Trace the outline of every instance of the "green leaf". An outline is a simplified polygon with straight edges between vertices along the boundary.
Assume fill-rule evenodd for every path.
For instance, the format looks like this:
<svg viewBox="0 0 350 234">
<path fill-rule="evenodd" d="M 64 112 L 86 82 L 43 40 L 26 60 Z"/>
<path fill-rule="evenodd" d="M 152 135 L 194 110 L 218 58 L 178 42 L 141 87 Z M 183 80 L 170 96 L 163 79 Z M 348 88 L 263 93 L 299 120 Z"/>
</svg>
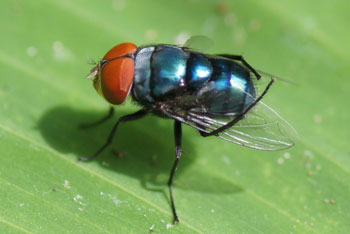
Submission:
<svg viewBox="0 0 350 234">
<path fill-rule="evenodd" d="M 146 233 L 151 230 L 158 233 L 346 233 L 349 229 L 350 133 L 348 92 L 350 88 L 349 46 L 350 36 L 348 15 L 349 5 L 346 0 L 309 2 L 301 1 L 204 1 L 196 0 L 160 1 L 123 0 L 103 1 L 44 1 L 4 0 L 0 12 L 1 21 L 0 54 L 0 233 Z M 96 160 L 86 163 L 76 161 L 80 157 L 90 155 L 104 143 L 114 121 L 86 130 L 77 129 L 78 124 L 95 120 L 107 113 L 109 107 L 94 91 L 90 81 L 84 80 L 92 66 L 87 63 L 88 58 L 99 59 L 114 45 L 128 40 L 138 45 L 154 43 L 176 43 L 190 35 L 204 35 L 213 39 L 215 46 L 208 52 L 242 54 L 256 68 L 290 79 L 298 85 L 277 82 L 264 100 L 297 128 L 299 140 L 295 147 L 281 152 L 265 152 L 248 149 L 214 138 L 201 138 L 194 129 L 184 126 L 183 155 L 175 180 L 174 195 L 181 222 L 173 227 L 166 182 L 175 156 L 172 121 L 151 116 L 141 120 L 121 125 L 114 144 Z M 116 108 L 118 117 L 139 109 L 135 104 L 129 103 Z"/>
</svg>

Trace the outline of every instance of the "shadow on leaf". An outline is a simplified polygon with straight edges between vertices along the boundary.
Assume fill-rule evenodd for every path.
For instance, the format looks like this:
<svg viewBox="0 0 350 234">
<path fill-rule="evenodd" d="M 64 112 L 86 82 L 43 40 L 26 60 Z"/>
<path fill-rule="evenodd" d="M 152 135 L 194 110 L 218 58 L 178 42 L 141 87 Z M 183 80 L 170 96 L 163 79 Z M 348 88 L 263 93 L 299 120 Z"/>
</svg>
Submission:
<svg viewBox="0 0 350 234">
<path fill-rule="evenodd" d="M 173 131 L 173 121 L 159 119 L 149 115 L 139 120 L 120 124 L 113 144 L 98 157 L 95 159 L 101 167 L 139 179 L 144 188 L 157 191 L 164 191 L 164 187 L 167 183 L 171 167 L 175 159 Z M 116 117 L 98 126 L 83 130 L 78 128 L 79 124 L 92 122 L 99 119 L 106 114 L 83 110 L 75 110 L 68 107 L 60 106 L 49 110 L 43 115 L 38 124 L 38 127 L 41 133 L 50 146 L 63 154 L 74 154 L 77 158 L 77 163 L 90 163 L 88 162 L 78 162 L 78 158 L 89 156 L 104 144 L 113 125 L 117 119 Z M 216 177 L 209 173 L 205 173 L 195 170 L 187 170 L 190 165 L 196 161 L 196 154 L 194 145 L 186 135 L 183 135 L 183 143 L 184 153 L 181 159 L 175 178 L 174 186 L 178 188 L 210 193 L 234 193 L 242 191 L 240 187 Z M 128 113 L 117 111 L 117 116 L 120 117 Z"/>
</svg>

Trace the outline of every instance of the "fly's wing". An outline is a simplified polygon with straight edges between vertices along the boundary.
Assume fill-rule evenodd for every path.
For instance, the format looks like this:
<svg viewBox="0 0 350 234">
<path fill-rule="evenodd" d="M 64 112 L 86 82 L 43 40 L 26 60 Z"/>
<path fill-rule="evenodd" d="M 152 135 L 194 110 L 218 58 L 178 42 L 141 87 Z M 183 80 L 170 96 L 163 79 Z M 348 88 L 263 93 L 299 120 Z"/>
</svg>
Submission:
<svg viewBox="0 0 350 234">
<path fill-rule="evenodd" d="M 294 145 L 297 139 L 297 134 L 293 127 L 286 121 L 274 110 L 260 101 L 247 113 L 243 119 L 233 126 L 221 132 L 217 135 L 220 138 L 239 145 L 260 150 L 272 151 L 285 149 Z M 236 118 L 239 113 L 235 113 L 233 109 L 227 109 L 225 114 L 219 115 L 211 113 L 205 108 L 197 107 L 184 111 L 181 104 L 177 108 L 167 110 L 166 115 L 181 122 L 199 130 L 208 133 L 221 127 L 224 126 Z M 221 92 L 215 92 L 208 101 L 211 101 L 216 98 L 220 99 Z M 261 91 L 257 91 L 256 97 L 250 97 L 253 99 L 257 99 L 264 89 L 261 89 Z M 261 85 L 257 86 L 261 88 Z"/>
<path fill-rule="evenodd" d="M 218 137 L 233 143 L 254 149 L 272 151 L 285 149 L 294 145 L 297 137 L 295 130 L 276 112 L 271 108 L 260 101 L 243 119 L 233 126 L 219 133 Z M 194 113 L 190 111 L 188 114 L 189 116 L 185 123 L 202 131 L 207 132 L 217 129 L 225 125 L 235 118 L 227 118 L 210 116 L 206 116 L 200 113 Z"/>
<path fill-rule="evenodd" d="M 204 52 L 211 48 L 214 44 L 212 40 L 207 37 L 199 35 L 195 36 L 193 36 L 186 41 L 183 46 L 184 47 L 192 49 L 199 52 Z"/>
</svg>

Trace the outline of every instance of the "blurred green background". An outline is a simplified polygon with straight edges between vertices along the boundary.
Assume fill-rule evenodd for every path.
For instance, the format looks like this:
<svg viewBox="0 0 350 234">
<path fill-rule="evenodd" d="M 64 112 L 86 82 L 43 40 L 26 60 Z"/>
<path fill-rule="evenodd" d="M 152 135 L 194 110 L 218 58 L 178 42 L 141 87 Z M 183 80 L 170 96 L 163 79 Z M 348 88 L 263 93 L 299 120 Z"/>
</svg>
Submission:
<svg viewBox="0 0 350 234">
<path fill-rule="evenodd" d="M 238 0 L 226 1 L 202 0 L 150 1 L 134 0 L 82 1 L 55 0 L 3 0 L 1 5 L 0 74 L 0 233 L 146 233 L 152 229 L 155 233 L 347 233 L 350 229 L 349 201 L 350 180 L 349 111 L 350 37 L 349 2 L 344 0 L 320 1 L 283 0 L 279 1 Z M 265 152 L 248 149 L 214 138 L 201 138 L 198 133 L 189 127 L 184 127 L 184 152 L 175 181 L 174 193 L 181 223 L 173 227 L 166 183 L 174 157 L 173 121 L 151 117 L 120 126 L 114 145 L 96 160 L 88 163 L 79 163 L 76 158 L 89 155 L 103 144 L 114 121 L 86 131 L 77 129 L 77 124 L 97 119 L 108 111 L 108 106 L 94 91 L 90 82 L 85 79 L 91 68 L 89 59 L 99 60 L 113 45 L 127 41 L 140 45 L 154 43 L 181 43 L 191 35 L 204 35 L 211 38 L 215 44 L 208 52 L 242 54 L 254 67 L 294 81 L 297 85 L 277 82 L 266 97 L 265 102 L 276 110 L 291 123 L 299 133 L 299 141 L 295 147 L 281 152 Z M 130 102 L 117 108 L 117 117 L 139 108 Z"/>
</svg>

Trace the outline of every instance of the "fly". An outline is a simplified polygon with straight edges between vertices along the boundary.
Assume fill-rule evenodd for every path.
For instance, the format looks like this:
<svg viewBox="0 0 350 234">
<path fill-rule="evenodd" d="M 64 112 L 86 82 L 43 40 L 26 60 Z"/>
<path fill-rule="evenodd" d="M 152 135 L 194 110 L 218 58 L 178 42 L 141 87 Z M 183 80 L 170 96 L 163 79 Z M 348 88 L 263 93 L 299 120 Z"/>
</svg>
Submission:
<svg viewBox="0 0 350 234">
<path fill-rule="evenodd" d="M 111 144 L 120 123 L 140 119 L 148 114 L 152 114 L 174 120 L 175 149 L 176 157 L 170 173 L 168 182 L 172 211 L 175 223 L 179 221 L 175 205 L 172 188 L 173 181 L 182 153 L 182 124 L 188 125 L 199 131 L 200 135 L 204 137 L 215 136 L 233 143 L 254 149 L 270 151 L 286 149 L 294 145 L 296 138 L 295 130 L 281 117 L 272 109 L 261 101 L 276 80 L 271 76 L 255 69 L 240 55 L 223 54 L 213 55 L 203 53 L 195 49 L 196 42 L 200 41 L 204 44 L 208 44 L 204 37 L 197 36 L 190 39 L 182 46 L 163 44 L 138 47 L 131 43 L 123 43 L 113 47 L 91 71 L 89 78 L 93 79 L 94 88 L 106 101 L 113 105 L 121 105 L 129 96 L 142 108 L 138 111 L 121 117 L 114 125 L 105 144 L 95 152 L 92 156 L 79 158 L 84 161 L 91 160 L 100 154 Z M 112 106 L 109 114 L 95 123 L 82 126 L 89 127 L 101 123 L 112 117 L 114 110 Z"/>
</svg>

